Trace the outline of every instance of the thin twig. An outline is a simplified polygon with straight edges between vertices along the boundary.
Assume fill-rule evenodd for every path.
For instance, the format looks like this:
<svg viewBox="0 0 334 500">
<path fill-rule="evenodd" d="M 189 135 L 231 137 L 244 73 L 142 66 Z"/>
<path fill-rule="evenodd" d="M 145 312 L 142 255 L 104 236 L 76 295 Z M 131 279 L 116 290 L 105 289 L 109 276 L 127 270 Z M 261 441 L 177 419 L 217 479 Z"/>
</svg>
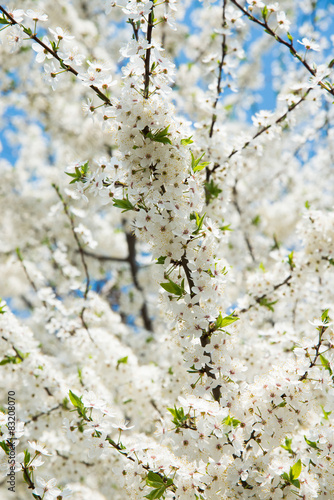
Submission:
<svg viewBox="0 0 334 500">
<path fill-rule="evenodd" d="M 304 101 L 312 89 L 311 86 L 305 93 L 297 102 L 289 106 L 287 111 L 282 115 L 276 119 L 274 123 L 263 127 L 249 140 L 244 143 L 242 147 L 233 150 L 227 157 L 225 161 L 227 161 L 233 157 L 236 154 L 247 148 L 251 143 L 253 141 L 260 136 L 265 132 L 271 128 L 274 124 L 278 124 L 285 120 L 288 114 L 292 111 Z M 208 181 L 212 173 L 221 167 L 221 164 L 217 164 L 209 171 L 209 175 L 207 174 Z"/>
<path fill-rule="evenodd" d="M 56 51 L 46 45 L 43 41 L 38 38 L 36 34 L 31 34 L 27 28 L 22 24 L 17 22 L 4 8 L 0 6 L 0 11 L 2 11 L 5 16 L 10 20 L 10 24 L 15 25 L 19 25 L 28 36 L 37 43 L 44 48 L 44 50 L 51 54 L 54 58 L 58 60 L 62 67 L 76 76 L 79 74 L 73 67 L 68 64 L 65 64 L 62 59 L 58 55 Z M 112 106 L 110 99 L 94 85 L 88 86 L 94 91 L 101 100 L 103 100 L 106 105 Z"/>
<path fill-rule="evenodd" d="M 136 239 L 134 234 L 127 232 L 125 234 L 128 247 L 128 256 L 126 260 L 129 264 L 133 282 L 136 288 L 143 294 L 143 289 L 138 280 L 138 266 L 136 260 Z M 144 301 L 141 310 L 141 314 L 145 328 L 146 330 L 150 331 L 154 331 L 152 322 L 149 316 L 146 302 L 144 296 Z"/>
<path fill-rule="evenodd" d="M 47 415 L 56 410 L 63 407 L 63 406 L 60 402 L 57 406 L 53 407 L 48 410 L 44 412 L 40 412 L 40 413 L 35 415 L 28 420 L 23 423 L 27 424 L 37 421 L 40 417 Z"/>
<path fill-rule="evenodd" d="M 86 302 L 90 286 L 90 279 L 89 275 L 88 268 L 85 258 L 84 250 L 79 238 L 75 229 L 74 217 L 70 212 L 67 204 L 60 192 L 59 186 L 53 183 L 52 186 L 55 190 L 61 202 L 62 202 L 64 211 L 69 220 L 72 233 L 77 245 L 81 260 L 84 270 L 86 278 L 86 285 L 84 293 L 84 299 Z M 87 306 L 84 306 L 81 311 L 79 316 L 81 320 L 82 324 L 86 331 L 91 341 L 96 344 L 92 337 L 87 324 L 84 318 L 84 314 Z"/>
<path fill-rule="evenodd" d="M 317 72 L 307 63 L 305 59 L 300 56 L 296 50 L 293 45 L 293 41 L 291 40 L 288 42 L 275 33 L 275 32 L 268 24 L 266 20 L 262 21 L 253 16 L 252 13 L 243 7 L 235 0 L 231 0 L 232 3 L 247 16 L 250 20 L 264 28 L 266 32 L 271 36 L 277 41 L 288 48 L 293 56 L 300 60 L 300 61 L 312 76 L 316 76 Z M 321 80 L 316 84 L 318 85 L 332 95 L 334 95 L 334 88 L 328 88 Z"/>
<path fill-rule="evenodd" d="M 86 301 L 90 285 L 90 279 L 87 264 L 85 260 L 85 256 L 82 245 L 75 229 L 74 217 L 70 212 L 67 204 L 60 192 L 59 186 L 53 183 L 52 186 L 55 190 L 61 202 L 62 202 L 64 211 L 70 222 L 71 231 L 76 242 L 81 259 L 82 264 L 85 272 L 86 280 L 86 285 L 84 294 L 84 298 Z"/>
<path fill-rule="evenodd" d="M 261 303 L 261 301 L 270 295 L 278 289 L 283 286 L 289 283 L 289 282 L 292 278 L 292 277 L 291 273 L 284 281 L 274 286 L 272 290 L 260 296 L 255 298 L 255 303 L 254 303 L 250 305 L 246 308 L 241 309 L 238 313 L 238 314 L 247 312 L 256 305 Z"/>
<path fill-rule="evenodd" d="M 214 129 L 215 121 L 216 123 L 217 116 L 215 112 L 221 91 L 221 87 L 222 71 L 226 54 L 227 54 L 226 37 L 224 33 L 222 41 L 222 49 L 221 60 L 218 67 L 218 77 L 216 91 L 216 98 L 213 105 L 213 110 L 210 129 L 209 136 L 212 139 Z M 226 0 L 223 0 L 222 17 L 222 28 L 225 28 L 226 21 L 225 14 L 226 4 Z"/>
<path fill-rule="evenodd" d="M 240 217 L 242 217 L 242 213 L 238 200 L 237 186 L 236 188 L 237 181 L 235 183 L 232 190 L 233 196 L 233 203 Z M 254 254 L 253 248 L 250 242 L 248 235 L 245 230 L 244 232 L 243 230 L 243 235 L 248 249 L 253 262 L 257 261 L 256 260 Z"/>
<path fill-rule="evenodd" d="M 315 350 L 315 354 L 314 358 L 311 362 L 308 369 L 299 379 L 299 381 L 302 381 L 306 379 L 308 375 L 308 370 L 314 366 L 315 366 L 316 363 L 320 353 L 319 352 L 320 348 L 322 344 L 322 337 L 325 331 L 327 330 L 328 326 L 322 326 L 319 330 L 318 344 L 316 345 Z"/>
<path fill-rule="evenodd" d="M 104 261 L 124 262 L 126 262 L 129 260 L 126 258 L 118 257 L 114 257 L 110 256 L 97 254 L 93 252 L 89 252 L 89 251 L 83 249 L 83 252 L 85 256 L 97 259 L 98 260 L 103 262 Z"/>
<path fill-rule="evenodd" d="M 149 47 L 146 51 L 145 58 L 145 62 L 144 85 L 144 98 L 148 100 L 149 94 L 150 71 L 150 65 L 151 47 Z M 153 9 L 153 3 L 152 6 L 148 19 L 147 34 L 147 41 L 150 45 L 152 40 L 153 22 L 154 18 Z"/>
</svg>

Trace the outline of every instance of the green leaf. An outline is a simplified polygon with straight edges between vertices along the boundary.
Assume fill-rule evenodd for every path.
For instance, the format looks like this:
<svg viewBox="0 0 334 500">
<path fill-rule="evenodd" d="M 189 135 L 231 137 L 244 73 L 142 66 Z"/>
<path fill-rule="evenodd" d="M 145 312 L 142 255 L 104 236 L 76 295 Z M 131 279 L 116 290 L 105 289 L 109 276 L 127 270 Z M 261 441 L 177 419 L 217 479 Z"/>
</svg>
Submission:
<svg viewBox="0 0 334 500">
<path fill-rule="evenodd" d="M 159 488 L 155 489 L 153 489 L 147 496 L 146 494 L 144 498 L 146 498 L 150 500 L 153 500 L 161 498 L 164 495 L 166 488 L 164 485 Z"/>
<path fill-rule="evenodd" d="M 285 400 L 283 401 L 279 404 L 278 403 L 277 408 L 280 407 L 284 407 L 288 404 L 287 403 Z"/>
<path fill-rule="evenodd" d="M 160 283 L 160 286 L 169 293 L 176 295 L 180 297 L 185 293 L 184 286 L 184 279 L 182 280 L 181 285 L 181 286 L 169 279 L 169 282 L 167 283 Z"/>
<path fill-rule="evenodd" d="M 5 441 L 0 441 L 0 446 L 4 451 L 8 456 L 10 450 L 8 446 Z"/>
<path fill-rule="evenodd" d="M 74 394 L 70 389 L 69 392 L 69 397 L 71 402 L 76 408 L 80 408 L 80 409 L 84 407 L 84 406 L 81 400 L 81 396 L 80 398 Z"/>
<path fill-rule="evenodd" d="M 268 12 L 268 10 L 267 6 L 264 6 L 264 7 L 261 12 L 262 14 L 263 19 L 266 20 Z"/>
<path fill-rule="evenodd" d="M 163 265 L 164 264 L 167 257 L 165 256 L 160 256 L 157 260 L 156 258 L 157 262 L 155 263 Z"/>
<path fill-rule="evenodd" d="M 334 65 L 334 59 L 332 59 L 328 65 L 329 68 L 332 68 Z"/>
<path fill-rule="evenodd" d="M 165 144 L 172 144 L 171 140 L 168 138 L 169 132 L 168 134 L 169 124 L 167 127 L 163 129 L 159 129 L 153 133 L 150 131 L 144 135 L 146 137 L 144 138 L 149 138 L 153 141 L 158 142 Z"/>
<path fill-rule="evenodd" d="M 181 407 L 178 409 L 175 405 L 174 408 L 167 408 L 167 409 L 172 415 L 174 417 L 172 421 L 176 427 L 182 427 L 184 424 L 190 417 L 188 413 L 186 414 L 184 413 L 184 409 Z"/>
<path fill-rule="evenodd" d="M 64 409 L 69 409 L 68 405 L 69 401 L 70 400 L 66 397 L 65 397 L 62 402 L 62 405 Z"/>
<path fill-rule="evenodd" d="M 118 369 L 120 364 L 127 364 L 128 358 L 128 356 L 125 356 L 125 357 L 118 359 L 117 363 L 117 367 L 116 368 Z"/>
<path fill-rule="evenodd" d="M 68 65 L 65 64 L 61 58 L 59 61 L 59 63 L 61 68 L 65 70 L 68 70 Z"/>
<path fill-rule="evenodd" d="M 216 329 L 222 328 L 227 326 L 233 323 L 239 319 L 238 317 L 234 316 L 234 310 L 230 315 L 223 317 L 222 316 L 221 312 L 220 312 L 218 317 L 216 320 L 215 325 Z"/>
<path fill-rule="evenodd" d="M 330 411 L 328 411 L 328 412 L 324 410 L 324 406 L 322 404 L 321 406 L 323 413 L 323 417 L 325 420 L 329 420 L 329 416 L 330 416 L 332 412 Z"/>
<path fill-rule="evenodd" d="M 29 464 L 31 456 L 28 450 L 24 450 L 24 465 L 27 466 Z"/>
<path fill-rule="evenodd" d="M 290 251 L 292 252 L 288 255 L 288 263 L 290 267 L 291 271 L 292 270 L 294 269 L 296 265 L 294 264 L 293 259 L 294 251 Z"/>
<path fill-rule="evenodd" d="M 200 232 L 200 231 L 202 227 L 206 213 L 201 217 L 196 213 L 195 214 L 197 229 L 191 234 L 196 235 Z"/>
<path fill-rule="evenodd" d="M 113 206 L 123 209 L 122 210 L 121 214 L 127 211 L 134 210 L 134 206 L 129 200 L 127 195 L 126 199 L 119 199 L 113 198 Z"/>
<path fill-rule="evenodd" d="M 8 356 L 6 354 L 4 359 L 0 361 L 0 366 L 11 363 L 16 364 L 16 357 L 12 356 Z"/>
<path fill-rule="evenodd" d="M 200 163 L 200 161 L 203 157 L 206 154 L 204 153 L 197 159 L 196 160 L 192 152 L 191 153 L 191 160 L 192 158 L 191 166 L 194 173 L 203 169 L 208 165 L 211 163 L 209 162 L 204 162 Z"/>
<path fill-rule="evenodd" d="M 305 208 L 308 209 L 310 208 L 310 204 L 307 200 L 305 203 Z"/>
<path fill-rule="evenodd" d="M 156 488 L 162 486 L 160 485 L 164 485 L 163 478 L 159 474 L 152 471 L 149 471 L 146 477 L 146 484 L 149 486 Z"/>
<path fill-rule="evenodd" d="M 292 485 L 296 487 L 296 488 L 300 488 L 300 481 L 298 479 L 294 479 L 290 481 Z"/>
<path fill-rule="evenodd" d="M 321 354 L 320 353 L 319 358 L 323 367 L 332 375 L 332 369 L 331 369 L 329 361 Z"/>
<path fill-rule="evenodd" d="M 73 178 L 73 180 L 69 183 L 72 184 L 78 182 L 84 182 L 86 181 L 86 177 L 89 170 L 89 161 L 88 161 L 83 164 L 84 165 L 75 166 L 75 172 L 73 173 L 65 172 L 65 174 Z"/>
<path fill-rule="evenodd" d="M 300 458 L 290 469 L 290 478 L 293 480 L 297 479 L 300 475 L 302 468 L 302 464 Z"/>
<path fill-rule="evenodd" d="M 287 37 L 292 44 L 293 41 L 293 37 L 292 36 L 288 31 L 287 33 Z"/>
<path fill-rule="evenodd" d="M 258 226 L 260 222 L 261 218 L 260 215 L 256 215 L 252 220 L 251 223 L 256 226 Z"/>
<path fill-rule="evenodd" d="M 304 439 L 307 444 L 311 447 L 315 449 L 319 449 L 316 442 L 313 442 L 307 439 L 305 435 L 304 438 Z"/>
<path fill-rule="evenodd" d="M 221 226 L 219 229 L 222 231 L 232 231 L 234 230 L 230 228 L 231 224 L 227 224 L 229 225 Z"/>
<path fill-rule="evenodd" d="M 181 139 L 181 145 L 186 146 L 193 143 L 195 141 L 190 140 L 192 139 L 192 136 L 189 136 L 191 137 L 185 139 Z"/>
<path fill-rule="evenodd" d="M 227 416 L 222 422 L 223 424 L 227 426 L 231 426 L 235 428 L 241 423 L 241 422 L 233 417 L 229 416 Z"/>
<path fill-rule="evenodd" d="M 23 360 L 29 356 L 29 353 L 24 353 L 20 351 L 17 348 L 17 353 L 15 356 L 11 356 L 5 355 L 4 359 L 0 362 L 0 365 L 5 365 L 10 363 L 14 364 L 18 364 L 22 362 Z"/>
<path fill-rule="evenodd" d="M 286 482 L 296 487 L 296 488 L 300 488 L 300 483 L 298 479 L 297 479 L 299 476 L 301 472 L 302 468 L 301 460 L 299 459 L 291 468 L 290 466 L 289 476 L 287 473 L 283 473 L 281 476 Z"/>
<path fill-rule="evenodd" d="M 149 471 L 145 479 L 146 481 L 146 485 L 154 489 L 149 494 L 144 497 L 152 500 L 161 498 L 165 492 L 167 487 L 172 485 L 173 481 L 168 478 L 164 478 L 159 474 L 152 471 Z"/>
<path fill-rule="evenodd" d="M 214 182 L 212 179 L 209 183 L 207 182 L 204 183 L 205 190 L 206 202 L 208 204 L 210 203 L 212 199 L 217 198 L 222 191 L 223 190 L 219 188 L 218 185 L 214 184 Z"/>
<path fill-rule="evenodd" d="M 1 18 L 0 19 L 0 24 L 6 25 L 11 23 L 4 17 L 3 17 Z"/>
<path fill-rule="evenodd" d="M 290 438 L 286 437 L 285 440 L 285 445 L 281 445 L 282 448 L 286 450 L 290 453 L 294 453 L 291 447 L 292 442 L 292 438 Z"/>
<path fill-rule="evenodd" d="M 330 318 L 328 314 L 329 309 L 327 309 L 323 311 L 321 317 L 322 322 L 327 323 L 330 321 Z"/>
<path fill-rule="evenodd" d="M 278 301 L 278 300 L 270 302 L 269 302 L 267 298 L 263 297 L 264 298 L 259 299 L 259 301 L 258 301 L 261 306 L 263 306 L 267 307 L 270 311 L 274 312 L 274 310 L 273 305 L 277 303 Z"/>
</svg>

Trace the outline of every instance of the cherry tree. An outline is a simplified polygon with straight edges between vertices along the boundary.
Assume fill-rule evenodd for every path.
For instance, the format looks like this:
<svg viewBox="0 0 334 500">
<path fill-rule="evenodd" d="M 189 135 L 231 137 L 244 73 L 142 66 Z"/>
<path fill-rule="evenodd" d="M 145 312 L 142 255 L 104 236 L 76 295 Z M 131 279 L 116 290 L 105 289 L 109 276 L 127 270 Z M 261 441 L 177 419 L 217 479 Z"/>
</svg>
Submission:
<svg viewBox="0 0 334 500">
<path fill-rule="evenodd" d="M 1 398 L 0 419 L 1 498 L 71 499 L 260 499 L 331 498 L 334 494 L 334 439 L 332 413 L 334 409 L 333 294 L 334 277 L 333 146 L 333 6 L 322 1 L 286 0 L 268 4 L 259 0 L 94 0 L 25 0 L 21 5 L 0 3 L 1 139 L 1 188 L 2 236 L 0 242 L 0 331 Z M 270 103 L 267 96 L 270 83 L 273 96 Z"/>
</svg>

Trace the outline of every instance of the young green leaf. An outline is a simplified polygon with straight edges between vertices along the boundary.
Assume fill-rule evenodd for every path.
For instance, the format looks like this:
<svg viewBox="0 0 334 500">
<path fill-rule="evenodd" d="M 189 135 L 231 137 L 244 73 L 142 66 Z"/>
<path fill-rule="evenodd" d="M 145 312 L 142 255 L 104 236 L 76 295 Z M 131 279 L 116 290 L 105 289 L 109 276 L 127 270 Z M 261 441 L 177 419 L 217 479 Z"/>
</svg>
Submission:
<svg viewBox="0 0 334 500">
<path fill-rule="evenodd" d="M 200 161 L 203 157 L 206 154 L 204 153 L 197 159 L 196 160 L 192 152 L 191 153 L 191 166 L 194 173 L 203 169 L 208 165 L 211 163 L 209 162 L 204 162 L 200 163 Z"/>
<path fill-rule="evenodd" d="M 191 137 L 185 139 L 181 139 L 181 145 L 186 146 L 193 143 L 195 141 L 190 140 L 192 139 L 192 136 L 189 136 Z"/>
<path fill-rule="evenodd" d="M 4 302 L 2 306 L 1 304 L 0 306 L 0 314 L 5 314 L 7 312 L 6 309 L 6 303 Z M 0 300 L 0 305 L 1 303 L 2 301 L 1 297 Z"/>
<path fill-rule="evenodd" d="M 176 427 L 182 427 L 186 421 L 190 418 L 189 414 L 185 414 L 183 408 L 181 407 L 178 409 L 175 405 L 174 408 L 167 408 L 167 409 L 172 415 L 174 417 L 172 421 Z"/>
<path fill-rule="evenodd" d="M 288 263 L 290 267 L 290 268 L 292 271 L 295 267 L 296 266 L 293 260 L 294 251 L 290 251 L 292 252 L 288 255 Z"/>
<path fill-rule="evenodd" d="M 221 231 L 232 231 L 234 230 L 230 228 L 231 224 L 226 225 L 222 226 L 219 228 Z"/>
<path fill-rule="evenodd" d="M 125 356 L 125 357 L 118 359 L 116 369 L 118 369 L 120 364 L 127 364 L 128 358 L 128 356 Z"/>
<path fill-rule="evenodd" d="M 7 455 L 8 455 L 10 450 L 8 446 L 5 441 L 0 441 L 0 446 Z"/>
<path fill-rule="evenodd" d="M 215 324 L 215 328 L 218 329 L 225 327 L 233 323 L 239 319 L 238 317 L 234 316 L 234 312 L 233 311 L 230 315 L 223 317 L 220 311 L 218 318 L 216 320 Z"/>
<path fill-rule="evenodd" d="M 73 173 L 65 172 L 65 174 L 73 178 L 73 180 L 69 183 L 72 184 L 78 182 L 84 182 L 86 181 L 86 177 L 89 170 L 89 160 L 82 165 L 78 166 L 75 166 L 75 172 Z"/>
<path fill-rule="evenodd" d="M 252 219 L 251 223 L 256 226 L 258 226 L 261 220 L 261 219 L 260 215 L 257 215 Z"/>
<path fill-rule="evenodd" d="M 305 441 L 308 445 L 309 446 L 315 449 L 319 449 L 316 442 L 311 441 L 306 438 L 306 436 L 304 436 L 304 439 Z"/>
<path fill-rule="evenodd" d="M 258 301 L 261 306 L 263 306 L 267 307 L 270 311 L 274 312 L 273 304 L 274 306 L 278 301 L 278 300 L 270 302 L 269 302 L 267 298 L 263 297 L 264 298 L 259 299 L 259 301 Z"/>
<path fill-rule="evenodd" d="M 31 456 L 28 450 L 24 450 L 24 465 L 27 466 L 29 464 Z"/>
<path fill-rule="evenodd" d="M 287 37 L 292 44 L 293 41 L 293 37 L 292 36 L 288 31 L 287 33 Z"/>
<path fill-rule="evenodd" d="M 5 365 L 10 363 L 14 364 L 18 364 L 22 362 L 23 360 L 29 356 L 29 353 L 24 353 L 20 351 L 17 348 L 17 354 L 13 356 L 11 356 L 5 355 L 3 360 L 1 362 L 0 360 L 0 365 Z"/>
<path fill-rule="evenodd" d="M 180 297 L 184 294 L 185 290 L 184 289 L 184 278 L 183 281 L 182 279 L 181 286 L 169 279 L 169 282 L 167 283 L 160 283 L 160 286 L 169 293 L 176 295 Z"/>
<path fill-rule="evenodd" d="M 321 354 L 320 353 L 319 358 L 320 360 L 322 365 L 329 373 L 331 375 L 333 374 L 329 361 Z"/>
<path fill-rule="evenodd" d="M 291 447 L 292 442 L 292 438 L 290 438 L 286 437 L 285 440 L 285 445 L 281 445 L 281 447 L 289 452 L 289 453 L 294 454 L 294 453 Z"/>
<path fill-rule="evenodd" d="M 302 464 L 300 458 L 290 469 L 290 477 L 293 479 L 297 479 L 300 475 L 302 468 Z"/>
<path fill-rule="evenodd" d="M 83 404 L 81 400 L 81 396 L 80 398 L 74 394 L 70 389 L 69 391 L 69 397 L 72 404 L 77 408 L 83 408 L 84 405 Z"/>
<path fill-rule="evenodd" d="M 124 199 L 119 199 L 113 198 L 113 206 L 123 209 L 122 210 L 121 214 L 127 211 L 134 210 L 134 205 L 129 201 L 128 196 Z"/>
<path fill-rule="evenodd" d="M 168 133 L 169 125 L 167 127 L 163 129 L 159 129 L 153 133 L 150 130 L 149 132 L 145 134 L 145 138 L 149 138 L 153 141 L 158 142 L 165 144 L 172 144 L 172 143 L 168 136 L 171 133 Z"/>
<path fill-rule="evenodd" d="M 321 406 L 323 413 L 323 417 L 325 420 L 329 420 L 329 416 L 331 415 L 332 411 L 327 411 L 329 412 L 325 411 L 323 404 L 322 406 L 321 404 Z"/>
<path fill-rule="evenodd" d="M 160 474 L 149 471 L 146 477 L 146 485 L 154 489 L 147 495 L 145 495 L 145 498 L 152 500 L 158 499 L 164 496 L 166 489 L 173 484 L 173 480 L 169 478 L 162 477 Z"/>
<path fill-rule="evenodd" d="M 329 315 L 328 314 L 329 309 L 327 309 L 322 312 L 321 319 L 323 323 L 329 323 L 330 319 Z"/>
<path fill-rule="evenodd" d="M 206 213 L 201 217 L 196 213 L 195 213 L 197 229 L 191 234 L 196 235 L 200 232 L 200 231 L 202 227 Z"/>
<path fill-rule="evenodd" d="M 222 423 L 227 426 L 231 426 L 235 428 L 238 427 L 241 422 L 237 419 L 233 417 L 229 416 L 227 416 L 223 421 Z"/>
</svg>

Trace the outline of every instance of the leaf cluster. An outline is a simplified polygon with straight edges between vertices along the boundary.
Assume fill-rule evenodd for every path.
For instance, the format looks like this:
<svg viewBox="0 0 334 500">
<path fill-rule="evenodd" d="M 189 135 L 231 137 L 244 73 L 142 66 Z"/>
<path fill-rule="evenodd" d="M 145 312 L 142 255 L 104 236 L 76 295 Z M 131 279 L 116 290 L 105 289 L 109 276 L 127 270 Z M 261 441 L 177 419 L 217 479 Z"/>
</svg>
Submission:
<svg viewBox="0 0 334 500">
<path fill-rule="evenodd" d="M 84 165 L 75 166 L 75 171 L 74 173 L 64 172 L 69 176 L 73 178 L 73 180 L 69 183 L 72 184 L 78 182 L 85 182 L 86 180 L 87 175 L 89 171 L 89 161 L 88 161 L 83 164 Z"/>
</svg>

